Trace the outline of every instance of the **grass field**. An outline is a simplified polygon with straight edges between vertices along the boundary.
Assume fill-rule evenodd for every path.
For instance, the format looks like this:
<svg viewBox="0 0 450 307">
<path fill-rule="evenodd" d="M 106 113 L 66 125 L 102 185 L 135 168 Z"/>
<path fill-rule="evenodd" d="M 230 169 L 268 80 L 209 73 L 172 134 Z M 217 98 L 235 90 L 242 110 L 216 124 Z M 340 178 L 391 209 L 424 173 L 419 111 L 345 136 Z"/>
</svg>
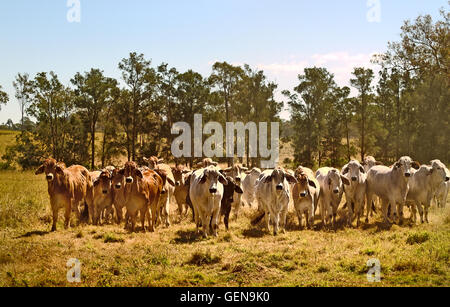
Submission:
<svg viewBox="0 0 450 307">
<path fill-rule="evenodd" d="M 16 139 L 16 136 L 20 133 L 16 131 L 0 130 L 0 161 L 2 161 L 1 157 L 6 153 L 6 147 L 14 144 Z"/>
<path fill-rule="evenodd" d="M 231 222 L 231 230 L 227 233 L 222 229 L 218 238 L 203 239 L 196 235 L 194 225 L 187 220 L 180 223 L 175 223 L 168 229 L 160 228 L 154 233 L 127 233 L 122 226 L 111 225 L 102 227 L 88 226 L 63 230 L 61 217 L 58 232 L 49 234 L 51 218 L 44 176 L 36 176 L 29 172 L 21 173 L 8 171 L 0 173 L 0 286 L 446 286 L 450 285 L 450 205 L 444 210 L 432 208 L 430 224 L 417 226 L 392 226 L 389 230 L 380 221 L 380 217 L 375 218 L 359 229 L 350 229 L 303 231 L 298 230 L 296 219 L 290 213 L 287 233 L 275 237 L 257 227 L 250 226 L 250 221 L 255 212 L 247 208 L 236 222 Z M 365 263 L 373 257 L 381 260 L 381 283 L 368 283 L 366 275 L 368 268 Z M 81 284 L 67 283 L 67 262 L 71 257 L 81 261 Z"/>
</svg>

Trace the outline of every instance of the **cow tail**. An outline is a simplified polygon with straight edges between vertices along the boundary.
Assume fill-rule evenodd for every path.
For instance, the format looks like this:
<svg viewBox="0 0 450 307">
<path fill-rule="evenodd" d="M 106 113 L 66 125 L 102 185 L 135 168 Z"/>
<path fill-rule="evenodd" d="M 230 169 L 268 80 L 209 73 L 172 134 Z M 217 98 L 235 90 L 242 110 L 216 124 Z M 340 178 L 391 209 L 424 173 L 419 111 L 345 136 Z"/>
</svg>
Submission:
<svg viewBox="0 0 450 307">
<path fill-rule="evenodd" d="M 252 219 L 251 225 L 255 226 L 256 225 L 264 218 L 265 214 L 265 212 L 264 212 L 258 216 L 253 220 Z"/>
</svg>

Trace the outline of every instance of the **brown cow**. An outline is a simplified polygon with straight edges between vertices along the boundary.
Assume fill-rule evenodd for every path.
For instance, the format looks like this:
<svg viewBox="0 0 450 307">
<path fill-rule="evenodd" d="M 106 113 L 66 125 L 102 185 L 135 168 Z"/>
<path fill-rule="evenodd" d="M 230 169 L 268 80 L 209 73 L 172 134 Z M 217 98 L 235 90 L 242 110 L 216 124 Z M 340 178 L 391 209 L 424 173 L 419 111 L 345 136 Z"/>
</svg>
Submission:
<svg viewBox="0 0 450 307">
<path fill-rule="evenodd" d="M 184 169 L 184 167 L 180 165 L 176 166 L 177 167 L 172 167 L 172 171 L 174 178 L 175 182 L 175 186 L 174 195 L 178 206 L 178 210 L 180 218 L 180 222 L 188 214 L 188 210 L 189 206 L 187 203 L 187 198 L 189 191 L 189 186 L 185 185 L 185 181 L 191 172 L 190 170 Z"/>
<path fill-rule="evenodd" d="M 163 187 L 163 180 L 154 170 L 147 170 L 141 171 L 135 162 L 127 162 L 124 168 L 119 171 L 119 174 L 124 175 L 126 184 L 124 188 L 125 198 L 125 206 L 127 210 L 127 220 L 129 219 L 131 223 L 131 231 L 134 233 L 137 214 L 139 211 L 143 230 L 145 233 L 145 218 L 148 212 L 152 215 L 147 217 L 150 225 L 150 231 L 153 232 L 158 218 L 158 203 Z"/>
<path fill-rule="evenodd" d="M 103 222 L 102 217 L 105 218 L 109 216 L 113 211 L 114 195 L 114 191 L 112 185 L 112 178 L 113 172 L 111 168 L 109 169 L 105 169 L 101 171 L 93 172 L 91 174 L 92 179 L 94 188 L 92 205 L 93 203 L 93 224 L 96 225 Z"/>
<path fill-rule="evenodd" d="M 165 159 L 161 159 L 155 156 L 153 156 L 149 158 L 143 157 L 143 160 L 146 164 L 147 162 L 148 167 L 153 170 L 157 167 L 157 165 L 165 161 L 163 160 Z"/>
<path fill-rule="evenodd" d="M 163 181 L 163 187 L 160 198 L 158 204 L 158 208 L 157 208 L 160 219 L 157 221 L 163 220 L 166 227 L 170 227 L 170 202 L 174 194 L 175 186 L 175 181 L 174 177 L 172 173 L 171 167 L 165 164 L 158 164 L 154 170 L 160 176 Z"/>
<path fill-rule="evenodd" d="M 51 231 L 56 231 L 56 224 L 57 222 L 59 209 L 63 207 L 65 210 L 65 219 L 64 226 L 66 230 L 70 225 L 70 215 L 73 208 L 75 208 L 77 213 L 78 218 L 80 218 L 80 211 L 78 206 L 87 201 L 89 209 L 93 205 L 89 202 L 92 200 L 93 186 L 88 170 L 82 166 L 76 165 L 66 168 L 64 163 L 58 163 L 55 159 L 49 158 L 39 168 L 35 174 L 37 175 L 45 173 L 48 186 L 48 190 L 53 218 L 52 228 Z"/>
</svg>

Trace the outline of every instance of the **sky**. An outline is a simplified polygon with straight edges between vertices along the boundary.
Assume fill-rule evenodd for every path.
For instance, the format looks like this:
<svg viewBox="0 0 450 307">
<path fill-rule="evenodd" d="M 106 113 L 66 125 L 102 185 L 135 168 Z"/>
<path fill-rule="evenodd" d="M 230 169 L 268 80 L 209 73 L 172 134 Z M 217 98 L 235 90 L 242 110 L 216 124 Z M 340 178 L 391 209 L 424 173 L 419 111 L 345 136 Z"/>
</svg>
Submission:
<svg viewBox="0 0 450 307">
<path fill-rule="evenodd" d="M 247 64 L 264 71 L 270 80 L 278 83 L 277 99 L 282 100 L 281 90 L 292 90 L 298 83 L 297 75 L 302 73 L 304 68 L 313 66 L 326 67 L 335 75 L 335 79 L 340 86 L 348 86 L 353 67 L 362 66 L 378 69 L 369 62 L 373 54 L 386 51 L 387 42 L 399 40 L 403 20 L 414 19 L 421 14 L 430 14 L 436 19 L 442 6 L 448 9 L 448 0 L 317 0 L 313 1 L 295 0 L 167 0 L 163 1 L 145 0 L 5 0 L 0 2 L 0 84 L 10 97 L 10 103 L 1 106 L 0 123 L 6 122 L 10 118 L 15 122 L 20 121 L 20 108 L 14 96 L 13 80 L 18 73 L 27 73 L 31 76 L 43 71 L 55 71 L 65 85 L 70 85 L 70 79 L 78 72 L 84 72 L 94 68 L 102 69 L 108 77 L 122 78 L 117 64 L 131 52 L 143 53 L 155 66 L 163 62 L 181 72 L 192 69 L 206 76 L 210 75 L 212 64 L 217 61 L 225 61 L 237 65 Z M 289 113 L 286 109 L 282 114 L 282 118 L 289 118 Z M 73 19 L 79 15 L 79 22 Z"/>
</svg>

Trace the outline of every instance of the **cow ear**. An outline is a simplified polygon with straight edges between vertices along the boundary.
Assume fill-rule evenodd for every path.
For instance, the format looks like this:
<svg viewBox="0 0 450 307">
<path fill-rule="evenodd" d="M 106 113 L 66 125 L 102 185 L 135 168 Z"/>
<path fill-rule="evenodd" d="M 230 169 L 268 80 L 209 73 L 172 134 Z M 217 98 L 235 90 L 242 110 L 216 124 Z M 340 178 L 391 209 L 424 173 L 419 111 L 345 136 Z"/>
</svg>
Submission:
<svg viewBox="0 0 450 307">
<path fill-rule="evenodd" d="M 397 169 L 401 167 L 401 163 L 397 162 L 394 164 L 395 169 L 396 168 Z"/>
<path fill-rule="evenodd" d="M 149 159 L 145 157 L 143 157 L 143 161 L 147 163 L 149 162 Z"/>
<path fill-rule="evenodd" d="M 100 182 L 100 180 L 96 179 L 95 181 L 94 179 L 93 185 L 94 187 L 98 186 L 98 185 Z"/>
<path fill-rule="evenodd" d="M 136 176 L 140 178 L 143 178 L 143 176 L 142 172 L 138 169 L 136 169 L 135 172 Z"/>
<path fill-rule="evenodd" d="M 267 176 L 264 181 L 264 183 L 270 183 L 272 180 L 272 176 Z"/>
<path fill-rule="evenodd" d="M 220 174 L 218 179 L 220 183 L 222 183 L 224 185 L 228 185 L 228 180 L 221 174 Z"/>
<path fill-rule="evenodd" d="M 328 185 L 331 185 L 332 181 L 330 177 L 328 180 Z"/>
<path fill-rule="evenodd" d="M 241 167 L 241 170 L 244 171 L 248 171 L 248 168 L 246 167 Z"/>
<path fill-rule="evenodd" d="M 125 169 L 121 169 L 117 172 L 119 173 L 117 174 L 124 175 L 125 171 Z"/>
<path fill-rule="evenodd" d="M 249 175 L 250 174 L 253 172 L 250 170 L 249 171 L 245 171 L 245 174 Z"/>
<path fill-rule="evenodd" d="M 341 175 L 341 178 L 344 184 L 346 185 L 350 185 L 350 181 L 344 176 Z"/>
<path fill-rule="evenodd" d="M 207 176 L 204 171 L 201 177 L 200 176 L 200 181 L 198 181 L 202 184 L 205 184 L 207 180 Z"/>
<path fill-rule="evenodd" d="M 170 185 L 175 186 L 175 184 L 171 178 L 167 177 L 166 179 L 168 183 L 169 182 Z"/>
<path fill-rule="evenodd" d="M 365 170 L 361 165 L 359 168 L 360 172 L 365 174 Z"/>
<path fill-rule="evenodd" d="M 183 174 L 187 174 L 191 172 L 190 170 L 183 170 L 182 172 Z"/>
<path fill-rule="evenodd" d="M 232 169 L 232 167 L 228 167 L 230 168 L 223 169 L 222 172 L 230 172 Z"/>
<path fill-rule="evenodd" d="M 64 172 L 62 167 L 60 165 L 56 165 L 56 172 L 60 174 L 64 174 L 62 173 Z"/>
<path fill-rule="evenodd" d="M 158 163 L 161 163 L 165 161 L 163 160 L 165 159 L 161 158 L 159 160 L 158 158 Z"/>
<path fill-rule="evenodd" d="M 212 162 L 211 165 L 216 166 L 218 165 L 218 162 Z"/>
<path fill-rule="evenodd" d="M 342 174 L 344 175 L 348 173 L 349 169 L 348 165 L 347 167 L 346 167 L 342 170 Z"/>
<path fill-rule="evenodd" d="M 44 172 L 45 167 L 46 166 L 42 165 L 36 170 L 35 175 L 43 174 L 42 173 Z"/>
<path fill-rule="evenodd" d="M 308 183 L 311 187 L 316 188 L 317 188 L 315 182 L 310 180 L 308 180 Z"/>
<path fill-rule="evenodd" d="M 285 173 L 285 176 L 286 180 L 290 183 L 294 183 L 292 184 L 298 183 L 297 179 L 295 177 L 288 173 Z"/>
<path fill-rule="evenodd" d="M 420 163 L 416 161 L 413 161 L 411 165 L 414 169 L 418 170 L 420 167 Z"/>
</svg>

